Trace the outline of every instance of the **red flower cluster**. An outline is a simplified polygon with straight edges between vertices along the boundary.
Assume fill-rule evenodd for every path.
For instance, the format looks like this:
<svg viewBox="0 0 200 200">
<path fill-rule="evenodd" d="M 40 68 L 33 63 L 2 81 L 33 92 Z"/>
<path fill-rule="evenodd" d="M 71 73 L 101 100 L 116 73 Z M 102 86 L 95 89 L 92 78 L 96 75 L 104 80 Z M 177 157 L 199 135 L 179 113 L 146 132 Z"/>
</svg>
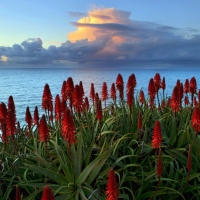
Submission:
<svg viewBox="0 0 200 200">
<path fill-rule="evenodd" d="M 107 86 L 106 82 L 103 82 L 102 91 L 102 101 L 106 101 L 108 98 L 108 93 Z"/>
<path fill-rule="evenodd" d="M 83 100 L 84 95 L 84 91 L 82 81 L 80 81 L 79 84 L 79 88 L 80 92 L 79 90 L 80 94 L 80 95 L 82 98 Z"/>
<path fill-rule="evenodd" d="M 193 112 L 191 120 L 192 124 L 191 127 L 192 125 L 192 127 L 196 133 L 197 135 L 200 131 L 200 108 L 199 107 L 195 107 Z"/>
<path fill-rule="evenodd" d="M 149 82 L 148 89 L 148 93 L 150 97 L 150 105 L 151 107 L 154 106 L 154 101 L 156 93 L 156 88 L 155 87 L 153 78 L 151 78 Z"/>
<path fill-rule="evenodd" d="M 101 101 L 100 99 L 97 104 L 95 105 L 97 105 L 97 109 L 96 118 L 101 122 L 103 118 L 102 112 L 102 108 Z"/>
<path fill-rule="evenodd" d="M 141 104 L 144 104 L 145 102 L 145 98 L 143 90 L 140 90 L 139 96 L 139 100 Z"/>
<path fill-rule="evenodd" d="M 7 123 L 7 113 L 8 115 L 6 104 L 2 102 L 1 104 L 0 102 L 0 128 L 2 131 L 2 141 L 7 143 L 7 132 L 6 134 L 7 130 L 6 132 L 7 127 L 6 129 Z"/>
<path fill-rule="evenodd" d="M 71 145 L 76 143 L 76 139 L 75 135 L 76 135 L 74 123 L 69 109 L 67 107 L 65 111 L 64 112 L 64 113 L 61 123 L 62 121 L 62 135 L 66 142 L 67 142 L 70 147 Z"/>
<path fill-rule="evenodd" d="M 16 124 L 17 121 L 16 116 L 16 112 L 14 100 L 12 96 L 9 96 L 8 103 L 8 112 L 11 111 L 13 116 L 13 120 L 14 120 L 13 124 Z"/>
<path fill-rule="evenodd" d="M 39 115 L 38 108 L 36 105 L 34 112 L 34 120 L 33 118 L 34 125 L 35 123 L 38 127 L 39 123 Z"/>
<path fill-rule="evenodd" d="M 176 85 L 173 90 L 171 102 L 171 107 L 173 112 L 178 112 L 181 106 L 180 103 L 179 90 L 177 85 Z"/>
<path fill-rule="evenodd" d="M 51 92 L 48 84 L 45 84 L 42 98 L 42 109 L 46 111 L 47 110 L 51 112 L 53 111 L 53 107 L 52 98 Z"/>
<path fill-rule="evenodd" d="M 82 109 L 83 99 L 82 100 L 81 90 L 79 85 L 75 85 L 75 87 L 73 93 L 72 99 L 73 103 L 73 106 L 78 113 L 80 113 Z"/>
<path fill-rule="evenodd" d="M 41 200 L 55 200 L 55 198 L 52 190 L 49 186 L 45 186 L 43 190 L 42 196 Z"/>
<path fill-rule="evenodd" d="M 107 184 L 106 195 L 107 196 L 106 200 L 118 200 L 118 189 L 116 180 L 114 171 L 112 168 L 109 173 Z"/>
<path fill-rule="evenodd" d="M 62 101 L 66 101 L 67 100 L 66 91 L 66 82 L 64 79 L 61 90 Z"/>
<path fill-rule="evenodd" d="M 189 84 L 189 89 L 191 94 L 195 94 L 196 93 L 197 85 L 195 77 L 192 77 Z"/>
<path fill-rule="evenodd" d="M 59 121 L 61 120 L 62 106 L 60 99 L 60 96 L 57 94 L 55 98 L 55 118 L 58 122 Z"/>
<path fill-rule="evenodd" d="M 124 83 L 123 78 L 121 74 L 118 74 L 116 81 L 116 87 L 119 92 L 120 99 L 123 100 L 124 96 Z"/>
<path fill-rule="evenodd" d="M 127 98 L 127 103 L 130 108 L 131 108 L 131 107 L 134 102 L 134 88 L 136 84 L 136 82 L 135 75 L 133 74 L 130 76 L 129 76 L 127 84 L 127 88 L 126 92 Z"/>
<path fill-rule="evenodd" d="M 116 91 L 115 84 L 113 82 L 111 86 L 110 96 L 113 100 L 115 103 L 116 99 Z"/>
<path fill-rule="evenodd" d="M 165 77 L 164 76 L 161 83 L 161 87 L 163 90 L 163 92 L 166 88 Z"/>
<path fill-rule="evenodd" d="M 66 88 L 65 92 L 67 99 L 70 99 L 72 97 L 74 89 L 74 83 L 72 77 L 68 77 L 67 81 L 66 82 Z"/>
<path fill-rule="evenodd" d="M 156 73 L 154 77 L 154 84 L 156 92 L 156 94 L 161 87 L 161 78 L 159 73 Z"/>
<path fill-rule="evenodd" d="M 93 102 L 93 106 L 94 105 L 95 91 L 94 87 L 94 83 L 91 83 L 90 92 L 90 98 Z"/>
<path fill-rule="evenodd" d="M 161 128 L 159 120 L 158 119 L 155 123 L 154 130 L 152 137 L 152 148 L 160 148 L 162 140 Z"/>
<path fill-rule="evenodd" d="M 7 136 L 11 136 L 13 137 L 16 131 L 16 126 L 15 126 L 17 123 L 16 117 L 16 113 L 14 101 L 12 96 L 9 96 L 8 101 L 8 105 L 6 120 L 6 134 Z"/>
<path fill-rule="evenodd" d="M 47 142 L 49 138 L 49 129 L 47 124 L 45 115 L 43 113 L 41 120 L 40 118 L 39 131 L 39 140 L 42 142 L 48 143 Z"/>
<path fill-rule="evenodd" d="M 87 111 L 89 108 L 89 102 L 88 97 L 85 97 L 83 105 L 83 110 Z"/>
<path fill-rule="evenodd" d="M 190 88 L 189 85 L 189 81 L 190 80 L 186 79 L 184 85 L 184 92 L 185 94 L 189 93 L 190 89 L 189 91 Z"/>
<path fill-rule="evenodd" d="M 127 86 L 127 92 L 131 87 L 133 90 L 133 94 L 134 92 L 134 88 L 136 87 L 137 81 L 136 83 L 136 78 L 134 74 L 131 74 L 128 79 Z"/>
<path fill-rule="evenodd" d="M 29 132 L 30 132 L 32 124 L 32 117 L 30 111 L 29 106 L 27 106 L 26 111 L 25 121 L 27 122 L 28 126 L 28 128 Z"/>
</svg>

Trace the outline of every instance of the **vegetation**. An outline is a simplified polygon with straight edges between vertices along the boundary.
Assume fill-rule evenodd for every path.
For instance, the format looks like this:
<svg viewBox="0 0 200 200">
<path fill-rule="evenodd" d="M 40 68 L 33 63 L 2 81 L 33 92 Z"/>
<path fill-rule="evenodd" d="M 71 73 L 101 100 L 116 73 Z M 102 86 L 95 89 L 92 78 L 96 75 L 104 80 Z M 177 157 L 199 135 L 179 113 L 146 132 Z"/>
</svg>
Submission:
<svg viewBox="0 0 200 200">
<path fill-rule="evenodd" d="M 40 117 L 36 106 L 32 117 L 28 106 L 26 111 L 25 118 L 27 124 L 20 128 L 20 122 L 17 122 L 14 101 L 12 96 L 9 97 L 7 106 L 3 101 L 0 105 L 0 128 L 1 132 L 0 153 L 0 199 L 47 200 L 97 200 L 113 200 L 120 199 L 131 200 L 160 199 L 164 200 L 185 199 L 200 199 L 200 151 L 198 135 L 200 131 L 200 92 L 197 92 L 196 78 L 186 79 L 184 85 L 178 80 L 173 90 L 171 99 L 165 95 L 165 79 L 157 73 L 154 78 L 150 79 L 148 89 L 148 96 L 144 96 L 143 89 L 136 95 L 134 91 L 137 82 L 134 74 L 129 76 L 125 93 L 123 78 L 120 73 L 117 77 L 116 82 L 112 84 L 110 92 L 108 92 L 107 84 L 103 83 L 101 96 L 95 92 L 94 84 L 91 82 L 90 101 L 85 95 L 81 80 L 75 87 L 71 77 L 64 81 L 61 90 L 61 97 L 57 94 L 53 102 L 49 84 L 45 85 L 42 97 L 42 106 L 44 113 Z"/>
</svg>

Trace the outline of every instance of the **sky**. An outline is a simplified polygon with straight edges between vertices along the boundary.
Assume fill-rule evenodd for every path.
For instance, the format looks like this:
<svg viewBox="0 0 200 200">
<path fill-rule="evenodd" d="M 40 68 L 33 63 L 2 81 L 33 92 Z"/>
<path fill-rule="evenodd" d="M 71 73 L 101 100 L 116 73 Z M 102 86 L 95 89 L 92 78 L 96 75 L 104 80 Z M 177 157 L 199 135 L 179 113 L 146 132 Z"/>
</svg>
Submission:
<svg viewBox="0 0 200 200">
<path fill-rule="evenodd" d="M 120 67 L 149 66 L 193 66 L 200 67 L 200 17 L 199 12 L 200 4 L 200 0 L 114 0 L 103 0 L 99 1 L 85 0 L 14 0 L 1 1 L 0 8 L 0 67 L 62 67 Z"/>
</svg>

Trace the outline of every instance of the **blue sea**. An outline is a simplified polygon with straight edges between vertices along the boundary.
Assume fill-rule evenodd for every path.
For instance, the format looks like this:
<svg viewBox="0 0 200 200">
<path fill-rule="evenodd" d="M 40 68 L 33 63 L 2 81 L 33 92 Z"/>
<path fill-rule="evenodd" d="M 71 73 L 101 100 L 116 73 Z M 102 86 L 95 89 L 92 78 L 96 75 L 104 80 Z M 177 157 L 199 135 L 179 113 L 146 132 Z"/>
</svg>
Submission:
<svg viewBox="0 0 200 200">
<path fill-rule="evenodd" d="M 95 88 L 95 92 L 98 92 L 101 97 L 101 90 L 103 82 L 106 82 L 108 87 L 108 92 L 110 92 L 111 83 L 115 83 L 118 74 L 120 73 L 122 76 L 124 81 L 125 87 L 129 76 L 133 73 L 136 75 L 137 85 L 135 90 L 135 94 L 138 94 L 141 88 L 144 90 L 145 94 L 147 94 L 147 91 L 149 80 L 154 77 L 156 73 L 160 73 L 161 78 L 165 76 L 166 86 L 166 95 L 171 96 L 172 91 L 178 79 L 184 84 L 186 78 L 190 80 L 194 75 L 195 79 L 196 77 L 198 89 L 200 82 L 200 70 L 196 69 L 192 69 L 188 70 L 184 69 L 137 69 L 94 69 L 96 68 L 90 69 L 83 68 L 79 69 L 63 69 L 65 68 L 57 69 L 40 69 L 36 68 L 26 69 L 0 69 L 0 102 L 3 102 L 7 104 L 8 99 L 11 94 L 13 96 L 16 108 L 17 119 L 21 124 L 25 124 L 25 114 L 26 108 L 28 105 L 33 116 L 35 106 L 38 106 L 40 116 L 42 112 L 43 112 L 41 108 L 42 97 L 44 86 L 47 82 L 49 84 L 52 95 L 54 100 L 57 94 L 61 95 L 61 89 L 63 81 L 69 77 L 73 77 L 74 85 L 82 81 L 85 93 L 85 96 L 89 97 L 90 87 L 91 83 L 94 83 Z"/>
</svg>

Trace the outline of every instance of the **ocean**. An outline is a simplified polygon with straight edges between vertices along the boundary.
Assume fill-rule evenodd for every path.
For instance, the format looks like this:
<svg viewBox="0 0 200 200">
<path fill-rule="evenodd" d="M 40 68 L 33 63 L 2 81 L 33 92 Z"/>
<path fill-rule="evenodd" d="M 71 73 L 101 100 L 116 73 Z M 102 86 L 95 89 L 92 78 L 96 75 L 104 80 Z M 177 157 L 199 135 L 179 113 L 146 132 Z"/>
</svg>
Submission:
<svg viewBox="0 0 200 200">
<path fill-rule="evenodd" d="M 195 77 L 197 81 L 197 88 L 199 88 L 200 80 L 200 70 L 196 69 L 185 70 L 179 69 L 111 69 L 104 69 L 106 68 L 98 69 L 93 68 L 91 69 L 84 68 L 79 69 L 75 68 L 75 69 L 62 68 L 58 69 L 48 69 L 44 68 L 40 69 L 32 68 L 22 69 L 19 68 L 15 69 L 0 69 L 0 102 L 7 103 L 9 96 L 12 95 L 14 99 L 16 109 L 17 119 L 21 124 L 25 124 L 25 116 L 26 108 L 28 105 L 33 116 L 35 106 L 38 106 L 40 117 L 42 112 L 41 106 L 43 90 L 46 83 L 48 83 L 54 100 L 57 94 L 61 95 L 61 89 L 63 81 L 69 77 L 73 77 L 74 85 L 82 81 L 84 89 L 85 95 L 89 97 L 90 87 L 91 83 L 94 83 L 95 88 L 95 92 L 98 92 L 100 97 L 103 82 L 107 82 L 108 92 L 110 92 L 111 84 L 115 82 L 118 74 L 120 73 L 123 77 L 125 88 L 129 76 L 133 73 L 136 77 L 137 85 L 135 90 L 135 94 L 139 93 L 140 89 L 143 89 L 144 93 L 147 94 L 147 90 L 150 78 L 154 77 L 156 73 L 159 73 L 161 77 L 165 77 L 166 85 L 166 95 L 171 96 L 173 88 L 175 85 L 178 79 L 184 84 L 186 78 L 190 80 L 193 77 Z"/>
</svg>

